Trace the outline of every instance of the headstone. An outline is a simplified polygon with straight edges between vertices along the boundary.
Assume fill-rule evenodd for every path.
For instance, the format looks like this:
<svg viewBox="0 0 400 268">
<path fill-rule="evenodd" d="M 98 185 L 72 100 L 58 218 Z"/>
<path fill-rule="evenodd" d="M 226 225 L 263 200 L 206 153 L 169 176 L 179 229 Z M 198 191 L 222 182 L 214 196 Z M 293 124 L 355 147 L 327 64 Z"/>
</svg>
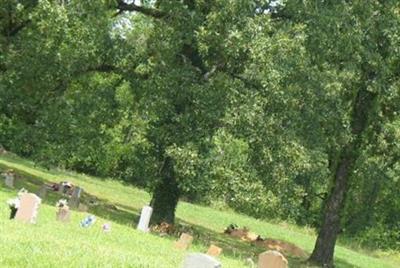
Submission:
<svg viewBox="0 0 400 268">
<path fill-rule="evenodd" d="M 4 173 L 5 181 L 6 186 L 10 188 L 14 188 L 14 186 L 15 174 L 11 171 L 6 171 L 8 172 Z"/>
<path fill-rule="evenodd" d="M 214 245 L 211 245 L 208 250 L 207 252 L 207 256 L 208 255 L 215 257 L 218 257 L 222 252 L 222 248 L 218 247 Z"/>
<path fill-rule="evenodd" d="M 78 187 L 75 187 L 72 194 L 71 198 L 69 202 L 70 207 L 73 208 L 77 208 L 79 207 L 81 192 L 82 192 L 82 188 Z"/>
<path fill-rule="evenodd" d="M 221 263 L 220 263 L 212 257 L 208 255 L 200 253 L 195 253 L 187 255 L 184 261 L 183 268 L 220 268 L 222 267 Z"/>
<path fill-rule="evenodd" d="M 28 223 L 32 223 L 32 224 L 36 223 L 36 220 L 39 206 L 41 202 L 40 198 L 34 194 L 30 193 L 25 193 L 21 195 L 20 200 L 20 206 L 16 214 L 15 219 Z"/>
<path fill-rule="evenodd" d="M 262 252 L 259 256 L 258 263 L 258 268 L 287 268 L 288 266 L 288 262 L 286 259 L 280 252 L 276 251 L 267 251 L 263 253 Z"/>
<path fill-rule="evenodd" d="M 149 225 L 151 217 L 153 211 L 152 207 L 148 206 L 144 206 L 142 209 L 140 219 L 138 224 L 137 229 L 142 231 L 145 232 L 149 232 Z"/>
<path fill-rule="evenodd" d="M 42 200 L 46 198 L 47 192 L 47 188 L 46 184 L 43 184 L 39 190 L 38 193 L 38 195 Z"/>
<path fill-rule="evenodd" d="M 56 214 L 56 219 L 61 222 L 66 223 L 70 222 L 70 211 L 68 206 L 64 206 L 59 208 Z"/>
<path fill-rule="evenodd" d="M 175 242 L 175 248 L 185 250 L 190 246 L 193 240 L 193 237 L 191 235 L 184 233 L 182 233 L 179 240 Z"/>
<path fill-rule="evenodd" d="M 63 183 L 60 183 L 58 187 L 58 193 L 63 194 L 64 192 L 64 187 Z"/>
</svg>

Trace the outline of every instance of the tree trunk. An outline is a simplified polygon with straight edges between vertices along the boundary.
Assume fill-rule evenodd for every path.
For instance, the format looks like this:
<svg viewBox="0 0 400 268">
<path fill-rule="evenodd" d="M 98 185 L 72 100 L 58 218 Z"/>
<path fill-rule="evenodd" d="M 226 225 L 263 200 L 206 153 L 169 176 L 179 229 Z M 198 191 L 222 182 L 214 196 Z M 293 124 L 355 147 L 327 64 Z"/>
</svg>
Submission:
<svg viewBox="0 0 400 268">
<path fill-rule="evenodd" d="M 310 258 L 310 261 L 318 264 L 324 267 L 333 267 L 333 263 L 334 249 L 337 237 L 340 231 L 340 215 L 344 202 L 346 193 L 348 189 L 348 179 L 353 160 L 352 157 L 346 154 L 341 160 L 338 165 L 335 177 L 335 183 L 326 203 L 324 217 L 322 225 L 320 229 L 314 250 Z"/>
<path fill-rule="evenodd" d="M 173 160 L 169 157 L 167 157 L 164 162 L 163 166 L 161 170 L 161 174 L 162 178 L 160 182 L 156 187 L 153 193 L 153 197 L 151 203 L 152 208 L 153 206 L 153 213 L 151 222 L 155 224 L 159 224 L 162 222 L 166 222 L 173 225 L 175 218 L 175 212 L 178 202 L 180 194 L 174 171 Z"/>
<path fill-rule="evenodd" d="M 355 99 L 352 118 L 352 129 L 353 139 L 343 147 L 339 160 L 337 164 L 334 176 L 334 184 L 325 205 L 323 222 L 320 229 L 314 249 L 309 260 L 311 262 L 327 268 L 334 267 L 333 260 L 336 241 L 340 231 L 341 213 L 344 206 L 345 197 L 349 187 L 349 178 L 353 170 L 354 164 L 358 156 L 358 151 L 362 141 L 362 136 L 369 120 L 368 115 L 370 115 L 373 109 L 374 101 L 376 98 L 375 94 L 364 90 L 359 90 Z"/>
</svg>

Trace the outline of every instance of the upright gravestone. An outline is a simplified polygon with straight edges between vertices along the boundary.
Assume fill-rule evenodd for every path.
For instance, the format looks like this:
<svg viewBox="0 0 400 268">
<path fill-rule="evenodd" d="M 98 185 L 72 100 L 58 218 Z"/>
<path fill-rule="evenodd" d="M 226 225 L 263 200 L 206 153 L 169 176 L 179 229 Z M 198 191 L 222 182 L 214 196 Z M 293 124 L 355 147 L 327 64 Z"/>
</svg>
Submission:
<svg viewBox="0 0 400 268">
<path fill-rule="evenodd" d="M 58 212 L 57 210 L 56 217 L 57 221 L 63 222 L 64 223 L 68 223 L 70 220 L 70 211 L 68 206 L 62 206 L 64 207 L 59 207 Z"/>
<path fill-rule="evenodd" d="M 149 225 L 151 217 L 153 211 L 152 207 L 148 206 L 144 206 L 142 209 L 140 219 L 138 224 L 137 229 L 142 231 L 145 232 L 149 232 Z"/>
<path fill-rule="evenodd" d="M 64 184 L 62 183 L 60 183 L 58 187 L 58 193 L 60 194 L 64 194 Z"/>
<path fill-rule="evenodd" d="M 77 208 L 79 207 L 81 192 L 82 194 L 82 188 L 78 187 L 75 187 L 72 194 L 70 201 L 69 199 L 69 204 L 71 208 Z"/>
<path fill-rule="evenodd" d="M 47 188 L 46 184 L 43 184 L 39 190 L 38 193 L 38 195 L 42 200 L 46 198 L 47 192 Z"/>
<path fill-rule="evenodd" d="M 183 268 L 220 268 L 222 267 L 221 263 L 220 263 L 212 257 L 208 255 L 200 253 L 193 253 L 195 254 L 190 254 L 186 257 L 184 261 Z"/>
<path fill-rule="evenodd" d="M 20 205 L 16 214 L 15 219 L 24 222 L 33 224 L 37 222 L 36 221 L 38 211 L 41 200 L 39 197 L 34 194 L 30 193 L 25 193 L 21 195 L 20 200 Z"/>
<path fill-rule="evenodd" d="M 258 263 L 258 268 L 287 268 L 288 266 L 288 262 L 286 259 L 280 252 L 276 251 L 267 251 L 263 253 L 262 252 L 259 256 Z"/>
<path fill-rule="evenodd" d="M 15 176 L 14 172 L 10 171 L 6 171 L 8 172 L 4 173 L 5 181 L 6 186 L 10 188 L 14 188 L 14 184 Z"/>
<path fill-rule="evenodd" d="M 193 240 L 193 237 L 191 235 L 184 233 L 182 233 L 179 240 L 175 242 L 175 247 L 178 249 L 186 250 L 191 244 Z"/>
</svg>

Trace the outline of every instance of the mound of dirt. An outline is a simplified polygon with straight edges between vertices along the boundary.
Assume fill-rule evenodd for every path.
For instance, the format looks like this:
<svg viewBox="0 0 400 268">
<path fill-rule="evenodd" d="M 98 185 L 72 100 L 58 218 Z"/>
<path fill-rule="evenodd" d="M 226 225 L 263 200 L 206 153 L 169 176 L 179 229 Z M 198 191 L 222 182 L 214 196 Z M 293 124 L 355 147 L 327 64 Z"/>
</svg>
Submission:
<svg viewBox="0 0 400 268">
<path fill-rule="evenodd" d="M 262 236 L 255 234 L 257 233 L 252 232 L 246 227 L 242 228 L 238 228 L 238 226 L 234 224 L 230 224 L 224 231 L 224 233 L 232 237 L 240 239 L 243 241 L 250 242 L 255 245 L 260 247 L 264 247 L 269 250 L 276 250 L 286 255 L 303 258 L 307 257 L 307 253 L 303 250 L 294 244 L 286 242 L 281 240 L 271 239 L 264 239 L 260 237 Z"/>
</svg>

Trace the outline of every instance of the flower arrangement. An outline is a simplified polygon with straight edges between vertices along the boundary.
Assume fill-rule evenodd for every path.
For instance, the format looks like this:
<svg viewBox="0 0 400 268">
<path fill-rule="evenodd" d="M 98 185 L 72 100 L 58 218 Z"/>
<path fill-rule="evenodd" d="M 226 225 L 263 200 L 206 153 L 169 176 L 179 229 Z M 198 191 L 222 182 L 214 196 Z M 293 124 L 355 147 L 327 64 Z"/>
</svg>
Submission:
<svg viewBox="0 0 400 268">
<path fill-rule="evenodd" d="M 106 232 L 107 233 L 111 231 L 111 224 L 109 223 L 104 223 L 102 226 L 103 233 L 104 232 Z"/>
<path fill-rule="evenodd" d="M 67 207 L 68 205 L 68 203 L 66 199 L 61 199 L 56 203 L 56 207 L 60 208 Z"/>
<path fill-rule="evenodd" d="M 96 217 L 93 215 L 88 215 L 85 219 L 81 221 L 80 226 L 86 228 L 92 226 L 96 221 Z"/>
<path fill-rule="evenodd" d="M 17 198 L 9 199 L 7 202 L 8 205 L 10 209 L 10 219 L 14 219 L 18 210 L 20 206 L 20 201 L 19 197 L 15 197 Z"/>
<path fill-rule="evenodd" d="M 13 208 L 18 209 L 20 205 L 20 200 L 17 196 L 17 198 L 9 199 L 7 202 L 7 203 L 11 210 Z"/>
</svg>

